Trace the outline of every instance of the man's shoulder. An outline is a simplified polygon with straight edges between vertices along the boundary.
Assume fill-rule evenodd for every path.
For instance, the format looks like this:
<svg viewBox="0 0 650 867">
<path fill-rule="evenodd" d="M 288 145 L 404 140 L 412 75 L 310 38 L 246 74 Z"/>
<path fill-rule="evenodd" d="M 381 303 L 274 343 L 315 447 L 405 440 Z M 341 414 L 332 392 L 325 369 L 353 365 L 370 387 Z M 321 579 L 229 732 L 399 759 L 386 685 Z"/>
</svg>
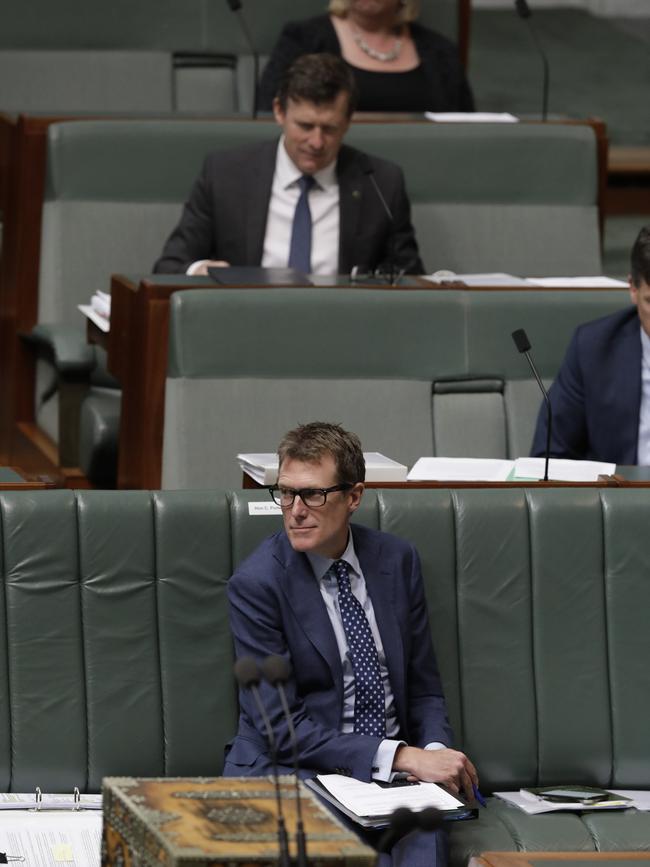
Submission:
<svg viewBox="0 0 650 867">
<path fill-rule="evenodd" d="M 372 172 L 379 174 L 392 174 L 398 176 L 403 174 L 402 170 L 398 164 L 389 160 L 374 155 L 354 147 L 348 144 L 343 144 L 340 150 L 338 160 L 338 164 L 339 174 L 343 171 L 356 171 L 362 174 L 368 174 Z"/>
<path fill-rule="evenodd" d="M 358 555 L 360 554 L 359 549 L 377 550 L 382 549 L 407 554 L 413 552 L 414 546 L 409 542 L 401 537 L 379 530 L 373 529 L 361 524 L 353 523 L 350 525 Z"/>
<path fill-rule="evenodd" d="M 235 569 L 233 577 L 239 574 L 256 575 L 263 577 L 269 575 L 275 567 L 281 568 L 286 559 L 290 545 L 284 530 L 279 530 L 263 540 Z"/>
<path fill-rule="evenodd" d="M 278 142 L 278 137 L 263 141 L 245 144 L 238 147 L 231 147 L 220 150 L 211 151 L 205 158 L 204 169 L 219 171 L 227 171 L 243 165 L 248 165 L 252 163 L 258 163 L 265 160 L 275 160 Z"/>
<path fill-rule="evenodd" d="M 632 303 L 629 307 L 584 323 L 576 328 L 575 335 L 578 342 L 583 346 L 596 345 L 602 342 L 615 338 L 628 331 L 639 327 L 639 321 L 636 308 Z"/>
</svg>

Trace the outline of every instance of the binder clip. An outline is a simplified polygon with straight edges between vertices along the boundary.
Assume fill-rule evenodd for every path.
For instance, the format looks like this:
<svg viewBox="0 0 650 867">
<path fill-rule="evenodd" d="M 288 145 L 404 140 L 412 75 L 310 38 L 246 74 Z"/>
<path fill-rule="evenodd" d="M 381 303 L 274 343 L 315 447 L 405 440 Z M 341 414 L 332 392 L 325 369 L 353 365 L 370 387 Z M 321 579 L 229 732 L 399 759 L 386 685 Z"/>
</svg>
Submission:
<svg viewBox="0 0 650 867">
<path fill-rule="evenodd" d="M 73 790 L 73 805 L 72 810 L 76 812 L 80 810 L 81 806 L 81 797 L 79 788 L 75 786 Z"/>
<path fill-rule="evenodd" d="M 35 809 L 37 812 L 41 810 L 42 800 L 42 793 L 41 788 L 37 786 L 35 790 Z"/>
</svg>

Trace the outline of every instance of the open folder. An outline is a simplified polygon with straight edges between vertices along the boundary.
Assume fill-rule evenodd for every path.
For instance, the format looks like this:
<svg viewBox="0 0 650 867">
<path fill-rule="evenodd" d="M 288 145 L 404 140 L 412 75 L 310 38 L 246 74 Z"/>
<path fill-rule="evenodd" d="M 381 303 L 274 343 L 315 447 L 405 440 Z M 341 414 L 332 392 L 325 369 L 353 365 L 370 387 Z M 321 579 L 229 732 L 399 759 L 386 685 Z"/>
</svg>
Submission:
<svg viewBox="0 0 650 867">
<path fill-rule="evenodd" d="M 478 812 L 476 805 L 468 804 L 449 793 L 437 784 L 421 782 L 408 783 L 404 780 L 398 780 L 392 784 L 384 784 L 376 782 L 366 783 L 347 776 L 335 774 L 325 774 L 304 781 L 309 788 L 363 827 L 374 828 L 388 827 L 393 811 L 399 807 L 407 807 L 414 811 L 418 811 L 428 807 L 434 807 L 442 812 L 443 818 L 451 820 L 477 818 Z"/>
</svg>

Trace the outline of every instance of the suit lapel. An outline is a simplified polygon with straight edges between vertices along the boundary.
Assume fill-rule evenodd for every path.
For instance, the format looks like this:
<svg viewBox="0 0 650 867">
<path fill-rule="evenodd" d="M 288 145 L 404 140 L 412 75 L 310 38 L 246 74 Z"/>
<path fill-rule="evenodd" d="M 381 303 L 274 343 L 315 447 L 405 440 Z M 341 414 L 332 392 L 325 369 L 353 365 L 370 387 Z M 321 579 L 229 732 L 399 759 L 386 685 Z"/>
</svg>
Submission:
<svg viewBox="0 0 650 867">
<path fill-rule="evenodd" d="M 394 696 L 400 725 L 404 732 L 406 728 L 405 703 L 405 674 L 404 647 L 399 623 L 395 614 L 396 608 L 397 582 L 402 580 L 387 563 L 382 556 L 382 547 L 377 547 L 374 539 L 372 545 L 367 544 L 365 534 L 358 532 L 356 527 L 352 525 L 355 548 L 363 573 L 372 604 L 386 659 L 392 691 Z"/>
<path fill-rule="evenodd" d="M 337 166 L 337 175 L 339 187 L 339 270 L 340 274 L 349 274 L 354 265 L 360 265 L 364 263 L 353 261 L 363 198 L 364 180 L 364 175 L 358 162 L 354 157 L 354 152 L 344 146 L 340 150 Z"/>
<path fill-rule="evenodd" d="M 247 262 L 261 264 L 265 234 L 275 168 L 278 141 L 263 142 L 260 148 L 260 160 L 251 161 L 251 169 L 246 175 L 243 184 L 242 196 L 242 212 L 244 216 L 245 224 L 243 228 L 243 235 L 245 246 L 245 256 L 243 260 Z M 243 203 L 247 203 L 245 209 Z"/>
<path fill-rule="evenodd" d="M 283 566 L 281 581 L 281 587 L 295 616 L 297 621 L 316 650 L 320 654 L 330 667 L 339 700 L 343 701 L 343 675 L 336 638 L 316 579 L 306 556 L 293 550 L 284 534 L 279 538 L 277 558 Z"/>
</svg>

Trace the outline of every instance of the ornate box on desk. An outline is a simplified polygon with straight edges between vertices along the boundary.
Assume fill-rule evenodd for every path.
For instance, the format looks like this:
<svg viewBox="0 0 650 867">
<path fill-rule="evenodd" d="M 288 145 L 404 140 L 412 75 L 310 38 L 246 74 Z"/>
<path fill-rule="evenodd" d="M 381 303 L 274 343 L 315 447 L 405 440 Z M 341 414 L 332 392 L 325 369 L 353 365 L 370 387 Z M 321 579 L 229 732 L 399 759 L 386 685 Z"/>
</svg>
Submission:
<svg viewBox="0 0 650 867">
<path fill-rule="evenodd" d="M 102 866 L 108 867 L 214 867 L 227 864 L 236 867 L 264 867 L 278 864 L 277 814 L 274 785 L 270 778 L 221 778 L 105 778 L 103 785 L 103 814 Z M 301 785 L 301 800 L 309 863 L 314 867 L 370 867 L 376 863 L 376 853 L 338 822 L 305 787 Z M 290 842 L 290 855 L 295 858 L 296 797 L 293 777 L 281 777 L 282 805 Z"/>
</svg>

